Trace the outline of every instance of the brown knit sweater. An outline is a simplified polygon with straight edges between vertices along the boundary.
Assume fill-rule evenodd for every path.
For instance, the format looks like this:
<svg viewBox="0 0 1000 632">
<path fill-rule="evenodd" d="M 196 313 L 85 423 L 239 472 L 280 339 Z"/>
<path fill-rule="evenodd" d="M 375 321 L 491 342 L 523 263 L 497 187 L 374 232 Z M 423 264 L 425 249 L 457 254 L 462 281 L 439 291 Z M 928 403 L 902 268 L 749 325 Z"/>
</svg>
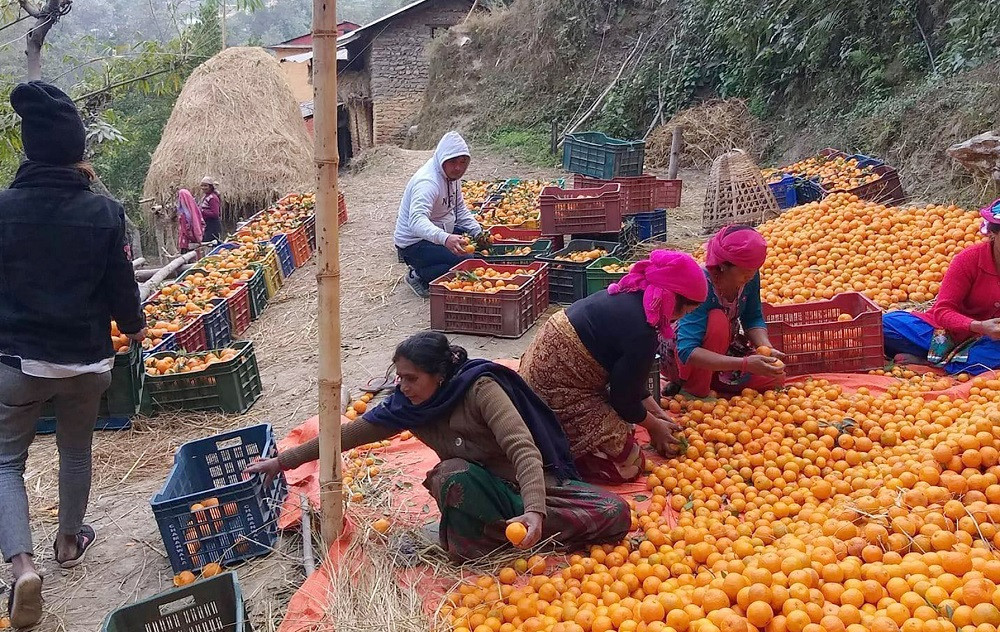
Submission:
<svg viewBox="0 0 1000 632">
<path fill-rule="evenodd" d="M 525 510 L 545 514 L 546 484 L 556 485 L 555 478 L 544 474 L 541 455 L 524 421 L 502 387 L 489 377 L 481 377 L 469 389 L 462 403 L 456 406 L 449 416 L 427 426 L 413 429 L 413 434 L 435 451 L 441 461 L 456 458 L 479 464 L 495 475 L 518 486 L 524 500 Z M 342 426 L 342 449 L 346 451 L 358 446 L 390 438 L 399 432 L 359 419 Z M 318 438 L 279 454 L 278 458 L 283 470 L 293 469 L 305 463 L 319 458 Z"/>
</svg>

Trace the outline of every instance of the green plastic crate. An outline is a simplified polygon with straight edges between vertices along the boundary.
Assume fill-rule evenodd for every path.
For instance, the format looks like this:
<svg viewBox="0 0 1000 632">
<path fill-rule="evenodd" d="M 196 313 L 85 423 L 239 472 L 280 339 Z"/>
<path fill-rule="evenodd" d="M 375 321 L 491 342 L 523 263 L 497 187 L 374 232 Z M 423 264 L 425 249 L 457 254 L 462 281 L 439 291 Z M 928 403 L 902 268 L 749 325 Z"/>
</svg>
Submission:
<svg viewBox="0 0 1000 632">
<path fill-rule="evenodd" d="M 517 265 L 527 265 L 533 263 L 538 256 L 550 254 L 552 250 L 552 242 L 548 239 L 537 239 L 530 245 L 531 253 L 527 255 L 508 254 L 525 247 L 524 246 L 512 244 L 497 244 L 490 246 L 488 255 L 478 255 L 483 259 L 492 263 L 497 263 Z"/>
<path fill-rule="evenodd" d="M 617 274 L 605 272 L 602 267 L 611 264 L 624 264 L 622 260 L 616 257 L 600 257 L 586 267 L 586 284 L 588 296 L 607 288 L 611 284 L 621 279 L 626 273 Z"/>
<path fill-rule="evenodd" d="M 224 630 L 228 632 L 253 632 L 247 616 L 243 596 L 235 573 L 229 572 L 155 595 L 139 602 L 115 610 L 106 617 L 100 632 L 188 632 L 196 630 Z"/>
<path fill-rule="evenodd" d="M 163 410 L 214 410 L 242 415 L 262 396 L 263 387 L 252 343 L 248 341 L 233 342 L 229 347 L 238 351 L 236 357 L 229 361 L 213 365 L 202 371 L 193 373 L 164 375 L 146 375 L 141 408 L 146 415 Z M 178 355 L 174 352 L 165 352 L 149 356 L 155 358 Z"/>
<path fill-rule="evenodd" d="M 250 267 L 254 272 L 251 278 L 248 282 L 249 290 L 251 316 L 253 320 L 257 320 L 263 312 L 268 303 L 268 293 L 263 266 L 259 264 L 251 264 Z"/>
</svg>

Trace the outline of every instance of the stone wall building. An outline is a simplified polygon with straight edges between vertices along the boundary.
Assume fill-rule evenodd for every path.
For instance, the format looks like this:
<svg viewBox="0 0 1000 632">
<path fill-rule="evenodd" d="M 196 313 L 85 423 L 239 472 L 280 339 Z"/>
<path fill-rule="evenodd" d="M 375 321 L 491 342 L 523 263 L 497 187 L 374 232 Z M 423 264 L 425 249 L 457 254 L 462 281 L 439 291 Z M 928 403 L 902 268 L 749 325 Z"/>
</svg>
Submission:
<svg viewBox="0 0 1000 632">
<path fill-rule="evenodd" d="M 378 20 L 338 37 L 338 92 L 340 133 L 350 135 L 347 154 L 354 154 L 366 148 L 381 144 L 402 144 L 417 118 L 428 81 L 429 65 L 427 47 L 435 35 L 457 24 L 465 18 L 476 3 L 472 0 L 418 0 Z M 311 50 L 295 54 L 282 64 L 289 76 L 289 81 L 301 87 L 301 64 L 311 65 L 312 54 Z M 349 156 L 342 150 L 341 160 L 345 163 Z M 301 37 L 289 42 L 302 43 Z"/>
</svg>

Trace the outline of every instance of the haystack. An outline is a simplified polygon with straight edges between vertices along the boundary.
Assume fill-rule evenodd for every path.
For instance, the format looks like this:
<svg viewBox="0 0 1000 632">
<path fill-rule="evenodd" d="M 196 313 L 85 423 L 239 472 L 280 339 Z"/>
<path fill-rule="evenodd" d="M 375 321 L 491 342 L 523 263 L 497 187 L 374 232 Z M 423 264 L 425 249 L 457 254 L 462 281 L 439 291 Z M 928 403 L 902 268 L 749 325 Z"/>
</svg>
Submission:
<svg viewBox="0 0 1000 632">
<path fill-rule="evenodd" d="M 648 139 L 646 149 L 646 167 L 668 167 L 673 128 L 679 125 L 683 126 L 684 147 L 680 159 L 680 166 L 709 166 L 717 156 L 736 148 L 742 148 L 755 160 L 760 160 L 769 145 L 769 135 L 766 128 L 757 117 L 750 112 L 745 101 L 740 99 L 706 101 L 696 106 L 678 112 L 665 124 L 655 129 Z"/>
<path fill-rule="evenodd" d="M 231 225 L 240 214 L 248 215 L 265 207 L 287 192 L 314 189 L 313 149 L 299 107 L 276 60 L 261 48 L 237 47 L 222 51 L 195 69 L 184 85 L 154 155 L 144 186 L 144 197 L 168 209 L 174 208 L 177 190 L 184 187 L 196 193 L 200 180 L 207 175 L 218 180 L 224 211 L 224 223 Z"/>
</svg>

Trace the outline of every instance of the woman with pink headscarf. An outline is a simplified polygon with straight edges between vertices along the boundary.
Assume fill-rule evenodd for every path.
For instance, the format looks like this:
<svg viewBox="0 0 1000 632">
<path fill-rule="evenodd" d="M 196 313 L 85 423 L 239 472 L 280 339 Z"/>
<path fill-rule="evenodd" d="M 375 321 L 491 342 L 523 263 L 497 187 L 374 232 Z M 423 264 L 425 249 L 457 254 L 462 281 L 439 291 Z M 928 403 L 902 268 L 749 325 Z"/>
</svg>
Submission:
<svg viewBox="0 0 1000 632">
<path fill-rule="evenodd" d="M 759 270 L 766 260 L 766 242 L 758 232 L 749 226 L 735 225 L 723 228 L 707 244 L 705 274 L 708 281 L 708 297 L 701 306 L 687 315 L 678 323 L 675 350 L 672 354 L 676 361 L 668 394 L 680 392 L 696 397 L 707 397 L 713 389 L 721 393 L 738 393 L 745 388 L 764 390 L 781 386 L 785 375 L 778 361 L 784 355 L 775 349 L 770 356 L 758 355 L 755 350 L 760 347 L 772 348 L 762 312 Z"/>
<path fill-rule="evenodd" d="M 178 252 L 185 253 L 192 249 L 192 245 L 198 245 L 204 240 L 205 223 L 199 207 L 192 194 L 186 189 L 180 189 L 178 193 L 177 211 L 178 223 Z"/>
<path fill-rule="evenodd" d="M 570 449 L 582 478 L 590 482 L 616 484 L 633 480 L 644 472 L 645 458 L 634 435 L 634 424 L 645 426 L 656 449 L 665 455 L 675 448 L 677 427 L 659 405 L 659 394 L 649 392 L 647 382 L 661 338 L 673 338 L 673 322 L 705 300 L 708 288 L 703 270 L 689 255 L 660 249 L 633 266 L 631 272 L 605 290 L 592 295 L 553 315 L 543 326 L 521 360 L 520 374 L 554 412 L 570 442 Z"/>
</svg>

